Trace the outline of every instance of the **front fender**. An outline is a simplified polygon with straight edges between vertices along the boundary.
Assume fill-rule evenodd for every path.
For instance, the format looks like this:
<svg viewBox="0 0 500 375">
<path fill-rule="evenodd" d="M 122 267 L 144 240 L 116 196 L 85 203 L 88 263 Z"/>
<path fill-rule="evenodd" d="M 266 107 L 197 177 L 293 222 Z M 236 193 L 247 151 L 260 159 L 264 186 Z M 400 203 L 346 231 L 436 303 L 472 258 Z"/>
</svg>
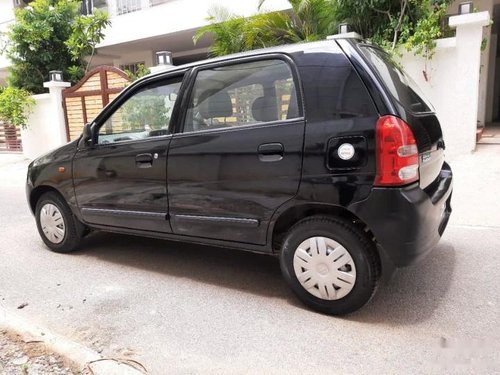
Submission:
<svg viewBox="0 0 500 375">
<path fill-rule="evenodd" d="M 36 201 L 43 192 L 49 190 L 55 190 L 64 198 L 74 213 L 77 213 L 76 199 L 74 193 L 72 173 L 72 163 L 73 157 L 76 152 L 76 141 L 67 144 L 40 157 L 34 160 L 28 167 L 26 186 L 26 192 L 31 211 L 33 212 L 36 205 Z"/>
</svg>

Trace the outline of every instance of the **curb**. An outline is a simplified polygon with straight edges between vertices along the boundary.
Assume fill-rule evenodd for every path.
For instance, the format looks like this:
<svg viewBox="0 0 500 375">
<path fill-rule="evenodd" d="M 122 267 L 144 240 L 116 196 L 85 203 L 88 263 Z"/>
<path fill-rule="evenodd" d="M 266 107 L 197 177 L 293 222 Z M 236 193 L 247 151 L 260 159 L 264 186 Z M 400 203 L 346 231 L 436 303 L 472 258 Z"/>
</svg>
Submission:
<svg viewBox="0 0 500 375">
<path fill-rule="evenodd" d="M 39 342 L 44 345 L 47 349 L 57 354 L 73 363 L 83 372 L 86 368 L 88 372 L 94 375 L 143 375 L 147 373 L 146 371 L 141 371 L 126 362 L 125 358 L 122 362 L 120 359 L 107 358 L 85 346 L 70 340 L 64 336 L 53 333 L 46 329 L 36 325 L 31 324 L 5 311 L 1 311 L 0 316 L 0 329 L 4 329 L 21 335 L 30 337 L 34 341 Z"/>
</svg>

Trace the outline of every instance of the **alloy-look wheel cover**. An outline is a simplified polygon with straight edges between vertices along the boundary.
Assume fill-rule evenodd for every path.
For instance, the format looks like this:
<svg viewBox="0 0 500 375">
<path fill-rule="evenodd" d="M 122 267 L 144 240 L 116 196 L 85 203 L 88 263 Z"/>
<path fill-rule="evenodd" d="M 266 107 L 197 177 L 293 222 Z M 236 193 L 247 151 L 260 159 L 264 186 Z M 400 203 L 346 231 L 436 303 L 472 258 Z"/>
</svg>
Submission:
<svg viewBox="0 0 500 375">
<path fill-rule="evenodd" d="M 293 263 L 295 274 L 299 282 L 306 291 L 318 298 L 325 300 L 338 300 L 350 293 L 354 286 L 356 281 L 356 270 L 354 262 L 350 254 L 344 246 L 332 239 L 318 236 L 309 238 L 302 242 L 295 251 L 293 259 Z"/>
<path fill-rule="evenodd" d="M 41 208 L 39 216 L 41 228 L 46 238 L 51 242 L 55 244 L 59 244 L 63 241 L 65 234 L 65 223 L 61 213 L 57 206 L 51 203 L 47 203 Z"/>
</svg>

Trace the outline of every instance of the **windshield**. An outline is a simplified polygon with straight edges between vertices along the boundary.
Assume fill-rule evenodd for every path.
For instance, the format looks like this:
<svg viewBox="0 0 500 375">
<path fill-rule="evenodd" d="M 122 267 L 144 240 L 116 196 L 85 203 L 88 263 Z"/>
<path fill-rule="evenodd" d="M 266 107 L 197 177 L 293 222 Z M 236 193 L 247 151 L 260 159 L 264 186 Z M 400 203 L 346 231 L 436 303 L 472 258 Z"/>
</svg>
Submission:
<svg viewBox="0 0 500 375">
<path fill-rule="evenodd" d="M 434 108 L 426 99 L 414 81 L 405 73 L 403 69 L 393 62 L 389 54 L 375 47 L 364 45 L 359 45 L 360 50 L 374 68 L 393 97 L 397 101 L 408 110 L 415 113 L 422 112 L 433 112 Z"/>
</svg>

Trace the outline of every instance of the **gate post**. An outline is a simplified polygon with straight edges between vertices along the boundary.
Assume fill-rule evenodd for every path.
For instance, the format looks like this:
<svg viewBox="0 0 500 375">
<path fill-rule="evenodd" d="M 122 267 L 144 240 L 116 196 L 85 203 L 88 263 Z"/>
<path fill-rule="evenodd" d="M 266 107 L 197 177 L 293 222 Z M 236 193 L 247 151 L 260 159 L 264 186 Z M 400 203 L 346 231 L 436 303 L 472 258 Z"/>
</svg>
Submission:
<svg viewBox="0 0 500 375">
<path fill-rule="evenodd" d="M 62 99 L 62 90 L 72 84 L 68 82 L 54 81 L 44 82 L 44 87 L 49 88 L 49 93 L 34 95 L 32 97 L 36 103 L 32 113 L 29 116 L 26 128 L 21 128 L 21 136 L 23 148 L 23 153 L 28 159 L 33 159 L 46 152 L 62 145 L 68 142 Z"/>
<path fill-rule="evenodd" d="M 481 64 L 481 44 L 483 36 L 483 27 L 490 25 L 490 16 L 488 11 L 484 12 L 467 14 L 450 17 L 449 24 L 450 28 L 456 28 L 456 58 L 455 63 L 458 70 L 458 79 L 454 83 L 454 87 L 447 88 L 459 93 L 458 100 L 462 102 L 455 102 L 455 110 L 456 118 L 460 119 L 455 125 L 453 131 L 460 135 L 456 139 L 456 148 L 468 152 L 474 151 L 476 146 L 476 136 L 478 116 L 479 87 Z"/>
<path fill-rule="evenodd" d="M 50 81 L 42 83 L 44 87 L 49 89 L 49 94 L 51 98 L 52 114 L 52 121 L 54 121 L 53 128 L 53 136 L 56 143 L 61 145 L 67 143 L 69 139 L 68 137 L 65 118 L 63 106 L 62 91 L 66 88 L 71 86 L 71 83 L 67 82 L 50 80 Z"/>
</svg>

